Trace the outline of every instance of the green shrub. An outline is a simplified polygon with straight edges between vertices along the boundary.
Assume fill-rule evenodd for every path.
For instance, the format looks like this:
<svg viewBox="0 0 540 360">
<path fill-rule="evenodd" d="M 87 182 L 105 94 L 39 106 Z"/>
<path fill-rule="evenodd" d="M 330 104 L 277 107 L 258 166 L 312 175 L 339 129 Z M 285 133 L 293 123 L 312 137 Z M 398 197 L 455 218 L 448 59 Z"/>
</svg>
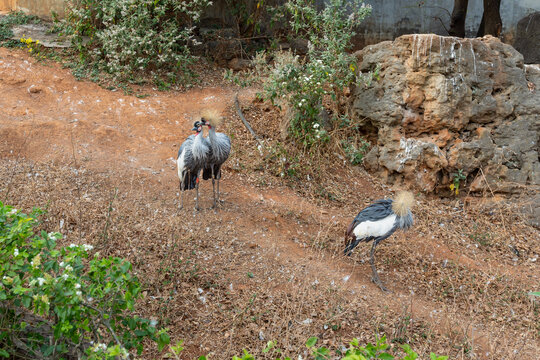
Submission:
<svg viewBox="0 0 540 360">
<path fill-rule="evenodd" d="M 152 322 L 132 315 L 136 299 L 140 296 L 140 284 L 131 273 L 131 263 L 116 257 L 103 258 L 96 254 L 89 256 L 92 246 L 75 244 L 57 249 L 56 240 L 63 238 L 60 233 L 34 232 L 34 228 L 38 225 L 37 216 L 42 212 L 36 209 L 28 216 L 0 202 L 0 298 L 2 302 L 0 306 L 0 355 L 6 357 L 18 355 L 34 358 L 60 358 L 63 354 L 94 359 L 127 357 L 128 351 L 135 350 L 140 354 L 143 349 L 142 340 L 147 337 L 157 342 L 160 350 L 170 341 L 164 329 L 158 330 Z"/>
<path fill-rule="evenodd" d="M 318 337 L 312 337 L 307 340 L 306 345 L 311 359 L 318 360 L 340 359 L 341 360 L 369 360 L 373 359 L 392 360 L 413 360 L 418 359 L 418 354 L 411 349 L 409 345 L 402 345 L 401 349 L 405 356 L 397 358 L 388 351 L 390 347 L 387 343 L 386 336 L 377 339 L 374 345 L 370 343 L 364 346 L 360 346 L 358 339 L 353 339 L 349 344 L 349 348 L 342 351 L 337 349 L 333 355 L 331 350 L 325 347 L 315 347 Z M 276 341 L 269 341 L 261 353 L 271 355 L 271 358 L 278 360 L 291 360 L 291 357 L 282 357 L 282 350 L 276 347 Z M 232 360 L 255 360 L 256 358 L 246 350 L 243 350 L 242 357 L 233 356 Z M 430 360 L 447 360 L 449 356 L 439 356 L 430 352 Z M 171 347 L 176 358 L 179 358 L 177 354 L 184 349 L 180 345 L 176 348 Z M 268 355 L 263 356 L 268 359 Z M 201 358 L 206 359 L 206 357 L 201 357 Z"/>
<path fill-rule="evenodd" d="M 17 25 L 32 23 L 39 23 L 40 19 L 34 16 L 29 16 L 19 10 L 18 12 L 12 12 L 5 16 L 0 16 L 0 46 L 13 47 L 21 45 L 18 41 L 11 39 L 14 35 L 12 31 L 12 26 Z"/>
<path fill-rule="evenodd" d="M 73 42 L 81 53 L 82 62 L 90 62 L 120 80 L 132 79 L 138 73 L 149 72 L 157 78 L 164 78 L 168 84 L 190 81 L 192 74 L 188 69 L 194 60 L 189 48 L 193 35 L 194 25 L 200 18 L 202 11 L 212 2 L 208 0 L 105 0 L 101 1 L 87 0 L 66 0 L 66 18 L 62 21 L 61 26 L 64 32 L 73 35 Z M 90 37 L 87 43 L 84 36 Z"/>
<path fill-rule="evenodd" d="M 264 86 L 264 97 L 279 105 L 284 103 L 293 111 L 288 128 L 291 135 L 302 142 L 304 146 L 309 147 L 316 143 L 327 142 L 329 137 L 319 120 L 324 100 L 329 99 L 334 102 L 336 109 L 334 116 L 338 118 L 340 100 L 344 89 L 357 79 L 356 62 L 354 56 L 347 53 L 354 35 L 354 30 L 371 11 L 371 7 L 360 0 L 328 0 L 323 11 L 317 11 L 314 2 L 310 0 L 290 0 L 284 4 L 284 9 L 290 17 L 290 25 L 294 33 L 309 40 L 307 57 L 302 59 L 289 53 L 278 55 L 275 60 L 274 68 Z"/>
</svg>

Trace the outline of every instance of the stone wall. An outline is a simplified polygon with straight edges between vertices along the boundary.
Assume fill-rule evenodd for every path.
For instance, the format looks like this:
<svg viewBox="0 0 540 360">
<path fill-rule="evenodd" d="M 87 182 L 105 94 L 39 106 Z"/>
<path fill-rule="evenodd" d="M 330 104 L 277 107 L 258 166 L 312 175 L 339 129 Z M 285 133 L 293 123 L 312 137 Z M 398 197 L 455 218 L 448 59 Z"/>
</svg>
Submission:
<svg viewBox="0 0 540 360">
<path fill-rule="evenodd" d="M 35 15 L 42 18 L 49 19 L 51 18 L 51 14 L 54 10 L 61 18 L 64 14 L 64 0 L 0 0 L 0 10 L 6 11 L 15 10 L 20 11 L 24 11 L 25 13 Z"/>
<path fill-rule="evenodd" d="M 405 35 L 395 40 L 368 46 L 356 54 L 362 71 L 369 71 L 381 64 L 380 79 L 369 86 L 359 85 L 355 90 L 351 105 L 353 114 L 366 130 L 376 129 L 377 142 L 365 159 L 366 167 L 390 183 L 399 184 L 403 183 L 426 192 L 448 189 L 453 173 L 463 172 L 472 191 L 490 190 L 505 192 L 515 192 L 526 186 L 540 187 L 539 143 L 540 139 L 540 67 L 536 65 L 525 65 L 521 54 L 512 47 L 490 36 L 482 38 L 464 39 L 434 35 Z"/>
</svg>

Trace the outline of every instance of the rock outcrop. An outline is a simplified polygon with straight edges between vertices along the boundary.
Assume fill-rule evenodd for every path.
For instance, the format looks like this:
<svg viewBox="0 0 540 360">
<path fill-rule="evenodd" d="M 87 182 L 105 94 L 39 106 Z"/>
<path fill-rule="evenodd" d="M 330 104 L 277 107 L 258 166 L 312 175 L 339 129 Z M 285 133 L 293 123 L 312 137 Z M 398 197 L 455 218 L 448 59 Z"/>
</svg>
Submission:
<svg viewBox="0 0 540 360">
<path fill-rule="evenodd" d="M 460 170 L 467 178 L 466 183 L 472 191 L 485 191 L 514 192 L 526 187 L 537 189 L 540 184 L 539 140 L 540 136 L 540 67 L 536 65 L 525 65 L 521 54 L 511 47 L 490 36 L 473 40 L 429 35 L 404 35 L 392 42 L 388 41 L 367 47 L 356 53 L 360 70 L 365 73 L 380 67 L 379 78 L 366 85 L 359 83 L 354 91 L 351 104 L 353 116 L 363 125 L 365 130 L 377 129 L 377 142 L 366 156 L 365 166 L 389 182 L 395 184 L 407 183 L 411 187 L 428 192 L 444 189 L 453 181 L 453 174 Z"/>
</svg>

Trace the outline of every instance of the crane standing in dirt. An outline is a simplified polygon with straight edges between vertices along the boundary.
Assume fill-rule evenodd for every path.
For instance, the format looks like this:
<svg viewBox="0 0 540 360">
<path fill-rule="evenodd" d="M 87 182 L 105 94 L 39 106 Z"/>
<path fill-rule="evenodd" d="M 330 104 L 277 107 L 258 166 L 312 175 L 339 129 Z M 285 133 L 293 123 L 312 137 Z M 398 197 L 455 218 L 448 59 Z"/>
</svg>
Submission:
<svg viewBox="0 0 540 360">
<path fill-rule="evenodd" d="M 213 207 L 216 207 L 219 202 L 219 184 L 221 176 L 221 166 L 229 157 L 231 149 L 231 142 L 229 137 L 223 133 L 216 132 L 215 128 L 221 124 L 221 118 L 216 111 L 208 111 L 202 114 L 201 120 L 202 124 L 207 126 L 209 131 L 208 136 L 210 151 L 209 159 L 203 170 L 203 180 L 207 180 L 211 178 L 213 187 L 214 203 Z M 217 179 L 217 196 L 216 198 L 215 181 Z"/>
<path fill-rule="evenodd" d="M 374 241 L 370 253 L 370 263 L 373 275 L 373 281 L 384 291 L 388 291 L 383 285 L 378 275 L 374 262 L 374 254 L 376 246 L 383 240 L 389 237 L 398 229 L 408 230 L 413 224 L 413 219 L 411 210 L 414 200 L 412 193 L 406 191 L 402 191 L 397 194 L 394 200 L 389 199 L 379 200 L 364 209 L 357 215 L 349 226 L 345 234 L 345 241 L 346 247 L 344 251 L 345 255 L 349 256 L 354 248 L 361 242 L 365 242 Z"/>
<path fill-rule="evenodd" d="M 177 161 L 177 166 L 180 183 L 181 203 L 179 208 L 183 208 L 183 194 L 185 190 L 190 190 L 196 188 L 196 204 L 195 209 L 199 211 L 199 175 L 202 168 L 207 164 L 209 156 L 209 142 L 203 137 L 202 128 L 203 124 L 199 121 L 196 121 L 192 130 L 196 133 L 191 135 L 182 143 L 178 152 Z"/>
</svg>

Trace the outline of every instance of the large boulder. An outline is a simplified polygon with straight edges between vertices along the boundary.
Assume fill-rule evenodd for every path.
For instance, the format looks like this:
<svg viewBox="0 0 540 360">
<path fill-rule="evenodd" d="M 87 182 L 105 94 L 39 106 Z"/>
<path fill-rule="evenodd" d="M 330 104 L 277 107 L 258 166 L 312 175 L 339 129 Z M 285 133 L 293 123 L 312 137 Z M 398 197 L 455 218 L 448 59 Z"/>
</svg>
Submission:
<svg viewBox="0 0 540 360">
<path fill-rule="evenodd" d="M 391 183 L 403 184 L 428 192 L 445 189 L 453 182 L 452 176 L 460 170 L 467 178 L 466 182 L 472 191 L 484 191 L 517 192 L 526 187 L 538 188 L 540 184 L 539 142 L 540 134 L 540 66 L 524 64 L 523 56 L 512 47 L 491 36 L 473 39 L 465 39 L 428 34 L 424 35 L 404 35 L 392 42 L 388 41 L 366 47 L 355 54 L 362 72 L 366 73 L 380 67 L 379 78 L 365 85 L 360 82 L 353 92 L 351 107 L 353 115 L 367 131 L 377 130 L 377 142 L 365 159 L 365 166 Z"/>
</svg>

